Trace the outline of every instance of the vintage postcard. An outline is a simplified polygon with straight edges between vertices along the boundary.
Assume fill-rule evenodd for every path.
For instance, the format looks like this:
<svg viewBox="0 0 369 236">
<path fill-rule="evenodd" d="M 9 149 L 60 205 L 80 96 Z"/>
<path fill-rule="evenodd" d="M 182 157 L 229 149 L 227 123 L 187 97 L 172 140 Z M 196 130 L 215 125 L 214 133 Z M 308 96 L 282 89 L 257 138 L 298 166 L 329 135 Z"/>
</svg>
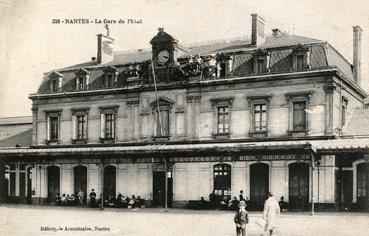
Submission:
<svg viewBox="0 0 369 236">
<path fill-rule="evenodd" d="M 291 235 L 368 235 L 369 215 L 369 2 L 365 0 L 346 1 L 242 0 L 189 0 L 87 1 L 0 0 L 0 235 L 195 235 Z"/>
</svg>

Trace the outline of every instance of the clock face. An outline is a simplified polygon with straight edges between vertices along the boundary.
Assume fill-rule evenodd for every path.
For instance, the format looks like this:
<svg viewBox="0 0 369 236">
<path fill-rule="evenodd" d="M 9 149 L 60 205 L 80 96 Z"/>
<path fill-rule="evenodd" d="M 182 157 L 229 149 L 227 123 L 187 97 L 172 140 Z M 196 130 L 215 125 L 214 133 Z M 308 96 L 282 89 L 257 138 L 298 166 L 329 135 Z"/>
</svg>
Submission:
<svg viewBox="0 0 369 236">
<path fill-rule="evenodd" d="M 166 63 L 169 59 L 169 51 L 167 50 L 163 50 L 159 52 L 157 58 L 159 63 L 162 64 Z"/>
</svg>

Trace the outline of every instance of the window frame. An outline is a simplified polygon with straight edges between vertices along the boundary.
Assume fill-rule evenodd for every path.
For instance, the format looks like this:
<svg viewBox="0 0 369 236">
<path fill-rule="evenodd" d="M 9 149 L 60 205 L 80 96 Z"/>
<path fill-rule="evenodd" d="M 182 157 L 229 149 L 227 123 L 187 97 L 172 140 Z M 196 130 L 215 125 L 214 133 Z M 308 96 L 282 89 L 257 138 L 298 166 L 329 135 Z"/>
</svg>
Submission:
<svg viewBox="0 0 369 236">
<path fill-rule="evenodd" d="M 171 128 L 173 122 L 172 121 L 172 111 L 174 103 L 175 102 L 171 100 L 166 98 L 160 97 L 157 102 L 156 100 L 150 103 L 151 107 L 154 124 L 153 139 L 155 140 L 159 140 L 163 139 L 165 140 L 169 140 L 172 135 L 172 126 Z M 168 119 L 167 120 L 167 133 L 161 134 L 158 133 L 159 129 L 159 124 L 158 120 L 159 116 L 158 111 L 158 104 L 159 102 L 160 111 L 162 112 L 163 111 L 167 112 Z"/>
<path fill-rule="evenodd" d="M 49 80 L 49 93 L 57 93 L 61 92 L 62 82 L 62 74 L 57 71 L 54 71 L 48 76 Z"/>
<path fill-rule="evenodd" d="M 271 96 L 267 95 L 268 96 L 248 96 L 247 98 L 250 111 L 250 130 L 249 135 L 255 138 L 258 138 L 267 137 L 269 133 L 270 119 L 269 108 L 271 100 Z M 265 112 L 266 116 L 265 121 L 266 123 L 265 130 L 257 130 L 256 127 L 256 115 L 255 106 L 259 106 L 261 105 L 265 105 Z"/>
<path fill-rule="evenodd" d="M 232 191 L 232 165 L 225 163 L 219 163 L 214 165 L 213 166 L 213 191 L 214 191 L 216 195 L 224 197 L 224 196 L 231 197 Z M 216 176 L 221 176 L 224 178 L 218 178 L 218 180 L 217 181 Z M 227 179 L 223 177 L 227 175 Z M 228 194 L 225 194 L 225 190 L 226 192 Z M 225 182 L 229 182 L 230 183 L 225 183 Z M 227 190 L 224 189 L 227 188 Z"/>
<path fill-rule="evenodd" d="M 232 70 L 233 62 L 233 57 L 227 54 L 221 53 L 216 56 L 216 77 L 219 78 L 224 78 L 229 76 Z M 222 70 L 222 66 L 224 66 L 224 73 Z"/>
<path fill-rule="evenodd" d="M 62 111 L 61 109 L 59 110 L 51 110 L 45 111 L 46 121 L 46 142 L 47 144 L 56 143 L 58 144 L 60 142 L 61 136 L 60 132 L 61 128 L 61 124 L 60 119 L 61 121 L 61 115 Z M 57 121 L 57 126 L 56 130 L 57 134 L 56 133 L 56 138 L 54 138 L 54 134 L 52 139 L 52 136 L 51 117 L 54 121 L 55 118 Z"/>
<path fill-rule="evenodd" d="M 103 69 L 104 74 L 102 83 L 103 82 L 102 86 L 104 89 L 108 89 L 115 88 L 117 84 L 118 74 L 118 72 L 116 68 L 110 65 Z"/>
<path fill-rule="evenodd" d="M 298 92 L 285 94 L 287 102 L 289 109 L 289 119 L 288 134 L 291 136 L 298 135 L 296 136 L 301 136 L 301 135 L 305 136 L 309 133 L 310 129 L 309 122 L 310 124 L 309 117 L 310 119 L 309 114 L 306 110 L 310 109 L 311 103 L 311 99 L 314 92 L 315 91 L 300 91 L 302 92 Z M 305 103 L 305 129 L 295 129 L 294 126 L 294 103 L 299 103 L 297 102 Z"/>
<path fill-rule="evenodd" d="M 307 128 L 307 111 L 306 113 L 307 106 L 307 102 L 305 101 L 293 101 L 292 106 L 293 106 L 292 111 L 293 109 L 293 130 L 296 131 L 305 131 Z M 300 123 L 303 125 L 296 125 L 297 121 L 296 119 L 296 115 L 298 112 L 302 114 L 301 116 L 300 114 Z M 302 105 L 303 103 L 303 109 L 299 108 L 297 108 L 296 109 L 297 105 Z"/>
<path fill-rule="evenodd" d="M 116 119 L 119 106 L 120 105 L 114 105 L 112 106 L 101 106 L 99 107 L 100 111 L 100 141 L 103 143 L 114 143 L 116 140 L 117 133 L 116 130 Z M 106 137 L 106 131 L 107 133 L 106 126 L 106 117 L 107 115 L 111 115 L 112 117 L 112 125 L 111 129 L 112 129 L 110 137 Z"/>
<path fill-rule="evenodd" d="M 292 65 L 291 69 L 296 72 L 308 70 L 311 68 L 310 52 L 310 48 L 300 44 L 293 48 L 292 55 Z M 303 57 L 303 64 L 302 68 L 299 68 L 298 58 L 301 58 L 299 57 Z"/>
<path fill-rule="evenodd" d="M 88 107 L 84 108 L 72 108 L 72 143 L 77 144 L 82 144 L 87 143 L 88 139 L 88 115 L 90 108 Z M 84 126 L 83 137 L 78 136 L 80 132 L 79 128 L 80 128 L 79 124 L 78 117 L 84 117 Z"/>
<path fill-rule="evenodd" d="M 230 97 L 226 98 L 220 98 L 210 99 L 213 112 L 213 135 L 212 133 L 213 138 L 220 139 L 225 138 L 229 138 L 232 133 L 232 107 L 234 98 L 233 97 Z M 228 107 L 228 132 L 219 132 L 219 108 L 223 108 L 221 107 Z"/>
<path fill-rule="evenodd" d="M 253 58 L 253 74 L 260 74 L 269 73 L 270 71 L 270 52 L 267 51 L 263 49 L 259 49 L 254 53 Z M 260 69 L 260 61 L 262 66 Z"/>
</svg>

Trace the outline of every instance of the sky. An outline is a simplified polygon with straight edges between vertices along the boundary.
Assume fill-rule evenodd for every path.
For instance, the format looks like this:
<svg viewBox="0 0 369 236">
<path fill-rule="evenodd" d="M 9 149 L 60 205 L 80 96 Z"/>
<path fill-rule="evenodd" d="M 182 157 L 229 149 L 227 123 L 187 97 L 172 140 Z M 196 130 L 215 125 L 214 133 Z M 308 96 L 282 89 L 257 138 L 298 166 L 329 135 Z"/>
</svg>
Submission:
<svg viewBox="0 0 369 236">
<path fill-rule="evenodd" d="M 28 98 L 29 94 L 37 92 L 38 87 L 41 83 L 43 73 L 52 70 L 88 61 L 97 54 L 97 34 L 105 32 L 104 24 L 91 23 L 87 24 L 52 24 L 53 19 L 70 19 L 125 20 L 130 19 L 141 20 L 142 24 L 110 24 L 111 35 L 115 40 L 116 45 L 123 50 L 130 50 L 150 47 L 149 41 L 157 32 L 157 28 L 164 27 L 166 31 L 175 37 L 183 44 L 189 44 L 217 40 L 251 36 L 251 13 L 258 13 L 266 22 L 266 28 L 267 34 L 273 28 L 278 28 L 289 33 L 327 41 L 339 51 L 348 61 L 352 62 L 352 25 L 360 25 L 363 30 L 362 41 L 362 87 L 369 92 L 369 0 L 306 0 L 302 1 L 292 0 L 186 0 L 138 0 L 134 1 L 122 0 L 107 0 L 101 1 L 77 0 L 0 0 L 0 117 L 26 116 L 31 114 L 31 102 Z"/>
</svg>

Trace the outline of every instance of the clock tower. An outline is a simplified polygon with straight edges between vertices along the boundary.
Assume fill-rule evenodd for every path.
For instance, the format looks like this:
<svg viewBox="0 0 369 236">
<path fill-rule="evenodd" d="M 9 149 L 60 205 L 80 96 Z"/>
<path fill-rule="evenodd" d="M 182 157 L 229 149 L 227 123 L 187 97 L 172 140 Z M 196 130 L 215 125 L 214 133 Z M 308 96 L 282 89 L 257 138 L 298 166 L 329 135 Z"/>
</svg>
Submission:
<svg viewBox="0 0 369 236">
<path fill-rule="evenodd" d="M 165 32 L 164 33 L 164 28 L 160 28 L 158 33 L 155 37 L 154 36 L 150 42 L 152 46 L 152 50 L 154 66 L 157 67 L 167 67 L 170 65 L 174 65 L 174 62 L 176 62 L 176 58 L 178 49 L 177 43 L 179 42 L 175 38 Z"/>
<path fill-rule="evenodd" d="M 183 51 L 178 46 L 178 41 L 173 37 L 164 31 L 164 28 L 159 28 L 159 31 L 156 36 L 154 36 L 150 42 L 152 46 L 152 57 L 155 74 L 156 78 L 158 82 L 167 82 L 180 79 L 178 77 L 179 64 L 177 61 L 177 57 L 179 53 Z"/>
</svg>

